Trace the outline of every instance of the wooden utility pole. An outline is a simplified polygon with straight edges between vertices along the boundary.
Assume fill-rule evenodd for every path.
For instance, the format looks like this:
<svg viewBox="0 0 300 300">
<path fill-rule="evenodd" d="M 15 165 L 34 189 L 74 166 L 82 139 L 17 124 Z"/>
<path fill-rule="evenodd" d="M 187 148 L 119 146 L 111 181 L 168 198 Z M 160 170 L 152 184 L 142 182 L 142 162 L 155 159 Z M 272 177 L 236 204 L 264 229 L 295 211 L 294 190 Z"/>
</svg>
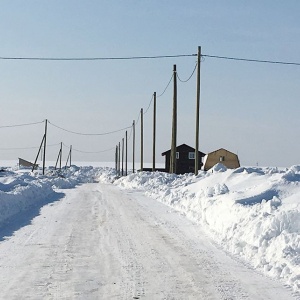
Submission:
<svg viewBox="0 0 300 300">
<path fill-rule="evenodd" d="M 124 138 L 122 138 L 122 172 L 121 173 L 123 177 L 124 174 Z"/>
<path fill-rule="evenodd" d="M 177 78 L 176 65 L 174 65 L 173 68 L 173 107 L 172 126 L 172 135 L 171 148 L 170 167 L 170 173 L 176 173 L 176 157 L 177 129 Z"/>
<path fill-rule="evenodd" d="M 133 167 L 133 171 L 132 171 L 134 174 L 135 170 L 135 120 L 133 120 L 133 161 L 132 163 Z"/>
<path fill-rule="evenodd" d="M 46 152 L 46 147 L 47 131 L 47 124 L 48 120 L 46 118 L 45 122 L 45 126 L 44 141 L 44 146 L 43 151 L 44 149 L 43 158 L 43 176 L 45 173 L 45 168 Z"/>
<path fill-rule="evenodd" d="M 44 134 L 40 145 L 38 153 L 35 160 L 32 168 L 32 173 L 37 165 L 36 164 L 40 153 L 42 148 L 43 142 L 44 144 L 45 135 L 46 134 Z"/>
<path fill-rule="evenodd" d="M 61 171 L 62 161 L 62 148 L 63 146 L 61 141 L 60 155 L 60 169 Z"/>
<path fill-rule="evenodd" d="M 142 172 L 143 170 L 143 108 L 141 108 L 141 117 L 140 115 L 141 119 L 141 168 L 140 168 Z"/>
<path fill-rule="evenodd" d="M 72 164 L 72 145 L 70 145 L 70 150 L 69 154 L 70 160 L 70 168 Z"/>
<path fill-rule="evenodd" d="M 67 166 L 67 165 L 70 159 L 70 164 L 69 165 L 71 168 L 71 156 L 72 146 L 71 144 L 70 148 L 66 163 L 65 168 L 66 170 Z"/>
<path fill-rule="evenodd" d="M 118 145 L 116 145 L 115 158 L 115 165 L 116 175 L 118 171 Z"/>
<path fill-rule="evenodd" d="M 61 160 L 62 146 L 62 142 L 61 145 L 57 158 L 57 160 L 55 166 L 55 170 L 56 170 L 59 159 L 60 161 L 60 170 L 61 168 Z"/>
<path fill-rule="evenodd" d="M 155 162 L 156 146 L 156 92 L 154 92 L 153 98 L 154 96 L 153 109 L 153 163 L 152 170 L 154 173 L 155 169 Z"/>
<path fill-rule="evenodd" d="M 127 176 L 127 172 L 128 156 L 128 135 L 126 130 L 125 137 L 125 176 Z"/>
<path fill-rule="evenodd" d="M 120 151 L 121 145 L 120 147 L 120 143 L 119 141 L 118 150 L 118 174 L 120 177 Z"/>
<path fill-rule="evenodd" d="M 200 74 L 201 54 L 201 48 L 199 45 L 198 49 L 197 64 L 197 83 L 196 102 L 196 133 L 195 152 L 195 175 L 198 175 L 199 163 L 199 125 L 200 105 Z"/>
</svg>

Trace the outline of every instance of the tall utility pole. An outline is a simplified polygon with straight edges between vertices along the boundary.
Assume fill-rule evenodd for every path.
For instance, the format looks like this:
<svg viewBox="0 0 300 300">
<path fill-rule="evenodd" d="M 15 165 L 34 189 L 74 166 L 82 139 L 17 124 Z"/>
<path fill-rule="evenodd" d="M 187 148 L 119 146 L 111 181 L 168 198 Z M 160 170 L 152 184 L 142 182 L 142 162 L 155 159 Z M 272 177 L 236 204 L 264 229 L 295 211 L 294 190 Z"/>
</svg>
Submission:
<svg viewBox="0 0 300 300">
<path fill-rule="evenodd" d="M 154 92 L 153 98 L 154 96 L 153 109 L 153 163 L 152 170 L 154 173 L 155 169 L 155 162 L 156 146 L 156 92 Z"/>
<path fill-rule="evenodd" d="M 62 142 L 61 145 L 57 158 L 57 160 L 55 166 L 55 171 L 57 169 L 57 165 L 59 160 L 60 160 L 60 170 L 61 168 L 61 161 L 62 147 Z"/>
<path fill-rule="evenodd" d="M 125 176 L 127 176 L 127 170 L 128 154 L 128 136 L 127 131 L 126 129 L 125 138 Z"/>
<path fill-rule="evenodd" d="M 195 153 L 195 175 L 198 175 L 199 163 L 199 125 L 200 105 L 200 74 L 201 54 L 201 48 L 202 47 L 198 46 L 197 66 L 197 84 L 196 103 L 196 134 Z"/>
<path fill-rule="evenodd" d="M 116 145 L 115 156 L 115 165 L 116 175 L 118 171 L 118 145 Z"/>
<path fill-rule="evenodd" d="M 67 159 L 65 167 L 66 170 L 67 166 L 67 165 L 70 159 L 69 167 L 70 166 L 71 168 L 71 158 L 72 146 L 71 144 Z"/>
<path fill-rule="evenodd" d="M 173 107 L 172 126 L 172 135 L 171 148 L 170 167 L 170 173 L 176 173 L 176 157 L 177 129 L 177 78 L 176 65 L 174 65 L 173 68 Z"/>
<path fill-rule="evenodd" d="M 135 170 L 135 120 L 133 120 L 133 126 L 132 124 L 133 128 L 133 161 L 132 163 L 133 167 L 133 171 L 132 171 L 134 174 Z"/>
<path fill-rule="evenodd" d="M 61 171 L 62 161 L 62 148 L 63 146 L 61 141 L 60 155 L 60 169 Z"/>
<path fill-rule="evenodd" d="M 141 117 L 140 115 L 141 119 L 141 171 L 143 171 L 143 108 L 141 108 Z"/>
<path fill-rule="evenodd" d="M 45 126 L 44 141 L 44 146 L 43 151 L 44 149 L 43 158 L 43 176 L 45 173 L 45 167 L 46 151 L 46 147 L 47 131 L 47 124 L 48 120 L 46 118 L 45 122 Z"/>
<path fill-rule="evenodd" d="M 121 173 L 123 177 L 124 174 L 124 138 L 122 138 L 122 172 Z"/>
<path fill-rule="evenodd" d="M 72 160 L 72 145 L 70 145 L 70 150 L 69 154 L 70 160 L 70 166 L 71 168 Z"/>
<path fill-rule="evenodd" d="M 120 157 L 121 159 L 120 155 L 120 151 L 121 145 L 120 147 L 120 143 L 119 141 L 118 148 L 118 174 L 120 177 Z"/>
</svg>

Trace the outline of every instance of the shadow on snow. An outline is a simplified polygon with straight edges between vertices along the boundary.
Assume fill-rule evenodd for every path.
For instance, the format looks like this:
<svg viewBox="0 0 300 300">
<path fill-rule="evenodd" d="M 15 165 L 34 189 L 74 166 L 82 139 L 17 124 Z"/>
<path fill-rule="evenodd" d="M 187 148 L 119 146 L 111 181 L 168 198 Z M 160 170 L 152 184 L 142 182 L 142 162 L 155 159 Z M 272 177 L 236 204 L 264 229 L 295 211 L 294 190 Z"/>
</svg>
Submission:
<svg viewBox="0 0 300 300">
<path fill-rule="evenodd" d="M 6 221 L 2 224 L 0 226 L 0 242 L 5 240 L 10 237 L 13 236 L 14 232 L 18 231 L 19 229 L 23 227 L 31 224 L 32 220 L 36 217 L 40 215 L 41 208 L 46 205 L 56 202 L 62 199 L 65 195 L 66 194 L 62 193 L 53 192 L 53 193 L 43 200 L 40 201 L 31 206 L 27 209 L 20 212 L 12 216 Z"/>
</svg>

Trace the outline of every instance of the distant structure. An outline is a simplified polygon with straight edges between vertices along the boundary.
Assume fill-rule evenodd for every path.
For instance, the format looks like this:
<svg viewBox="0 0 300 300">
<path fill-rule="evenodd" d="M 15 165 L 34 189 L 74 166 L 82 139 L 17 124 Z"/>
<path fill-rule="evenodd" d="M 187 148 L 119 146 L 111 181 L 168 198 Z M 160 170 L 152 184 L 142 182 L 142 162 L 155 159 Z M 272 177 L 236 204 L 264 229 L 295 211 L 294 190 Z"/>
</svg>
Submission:
<svg viewBox="0 0 300 300">
<path fill-rule="evenodd" d="M 240 167 L 240 164 L 239 159 L 237 155 L 223 148 L 222 148 L 215 151 L 208 153 L 204 158 L 204 170 L 206 171 L 208 170 L 218 163 L 220 163 L 227 167 L 227 168 L 232 169 Z"/>
<path fill-rule="evenodd" d="M 176 174 L 194 173 L 195 169 L 195 149 L 192 147 L 185 144 L 176 147 Z M 169 172 L 170 166 L 170 162 L 171 150 L 169 150 L 162 153 L 162 156 L 165 156 L 165 172 Z M 200 151 L 198 151 L 199 162 L 198 169 L 200 170 L 203 164 L 201 159 L 206 155 Z"/>
<path fill-rule="evenodd" d="M 19 159 L 19 166 L 28 167 L 32 168 L 34 165 L 34 164 L 28 161 L 21 158 L 17 158 Z M 37 163 L 34 168 L 35 169 L 37 169 L 39 165 Z"/>
</svg>

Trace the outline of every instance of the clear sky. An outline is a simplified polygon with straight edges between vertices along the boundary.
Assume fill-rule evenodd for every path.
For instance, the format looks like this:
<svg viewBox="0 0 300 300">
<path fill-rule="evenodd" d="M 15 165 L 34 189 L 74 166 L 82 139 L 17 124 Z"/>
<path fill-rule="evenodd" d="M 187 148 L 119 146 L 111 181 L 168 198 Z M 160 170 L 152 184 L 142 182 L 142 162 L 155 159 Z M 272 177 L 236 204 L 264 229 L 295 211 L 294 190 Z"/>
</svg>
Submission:
<svg viewBox="0 0 300 300">
<path fill-rule="evenodd" d="M 296 0 L 280 1 L 276 0 L 252 1 L 200 1 L 162 1 L 93 1 L 62 0 L 42 1 L 2 0 L 0 14 L 0 57 L 115 57 L 190 54 L 197 53 L 197 47 L 201 45 L 203 54 L 266 60 L 300 62 L 300 2 Z M 173 64 L 177 65 L 179 78 L 186 79 L 191 75 L 197 60 L 193 57 L 149 60 L 107 61 L 44 61 L 0 60 L 0 72 L 1 126 L 39 122 L 47 119 L 54 124 L 72 131 L 86 133 L 102 133 L 130 126 L 137 118 L 141 108 L 147 109 L 154 91 L 161 95 L 172 75 Z M 216 59 L 206 57 L 201 64 L 200 151 L 207 153 L 222 147 L 238 154 L 242 165 L 279 166 L 289 166 L 300 163 L 299 127 L 300 66 L 264 64 Z M 0 129 L 0 159 L 15 159 L 19 157 L 34 161 L 37 149 L 4 150 L 8 148 L 39 147 L 44 131 L 44 123 L 35 125 Z M 113 148 L 125 135 L 125 131 L 105 136 L 81 136 L 68 133 L 48 124 L 48 145 L 47 156 L 49 160 L 56 160 L 59 149 L 58 143 L 63 142 L 77 150 L 95 152 Z M 178 82 L 178 144 L 185 143 L 195 147 L 195 133 L 196 75 L 186 83 Z M 161 153 L 169 149 L 171 143 L 172 84 L 157 101 L 157 161 L 162 163 Z M 152 162 L 152 106 L 149 110 L 144 116 L 145 140 L 145 162 Z M 115 149 L 95 154 L 86 154 L 74 151 L 72 160 L 99 161 L 113 161 Z M 137 125 L 136 156 L 139 161 L 140 129 Z M 128 152 L 130 162 L 132 150 L 130 139 Z M 63 159 L 65 161 L 68 149 L 64 147 Z"/>
</svg>

